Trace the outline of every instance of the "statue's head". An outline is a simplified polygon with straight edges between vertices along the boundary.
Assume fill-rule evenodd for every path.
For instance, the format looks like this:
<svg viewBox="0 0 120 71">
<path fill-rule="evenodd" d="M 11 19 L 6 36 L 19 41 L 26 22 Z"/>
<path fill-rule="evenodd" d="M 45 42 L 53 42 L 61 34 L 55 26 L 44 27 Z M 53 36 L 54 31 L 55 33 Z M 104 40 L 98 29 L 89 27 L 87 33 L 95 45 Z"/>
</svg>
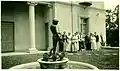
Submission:
<svg viewBox="0 0 120 71">
<path fill-rule="evenodd" d="M 59 21 L 55 19 L 53 21 L 54 26 L 55 25 L 57 25 Z"/>
</svg>

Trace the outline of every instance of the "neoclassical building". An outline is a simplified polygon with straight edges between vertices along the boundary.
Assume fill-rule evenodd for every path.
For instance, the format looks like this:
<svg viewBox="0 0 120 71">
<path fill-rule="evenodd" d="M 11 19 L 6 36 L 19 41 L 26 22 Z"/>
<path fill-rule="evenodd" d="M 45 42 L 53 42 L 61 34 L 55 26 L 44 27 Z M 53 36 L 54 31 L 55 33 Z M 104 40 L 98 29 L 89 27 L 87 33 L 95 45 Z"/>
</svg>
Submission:
<svg viewBox="0 0 120 71">
<path fill-rule="evenodd" d="M 58 20 L 59 20 L 59 25 L 58 25 L 60 29 L 58 30 L 61 32 L 66 31 L 67 33 L 70 32 L 70 33 L 81 32 L 84 34 L 87 34 L 91 32 L 97 32 L 103 36 L 105 42 L 106 38 L 105 20 L 105 16 L 104 3 L 102 2 L 92 2 L 92 5 L 89 7 L 79 5 L 79 2 L 36 2 L 18 1 L 1 1 L 1 32 L 2 37 L 1 41 L 2 45 L 1 48 L 2 52 L 34 52 L 48 50 L 51 48 L 52 48 L 52 33 L 51 33 L 49 28 L 52 23 L 52 21 L 54 18 Z"/>
</svg>

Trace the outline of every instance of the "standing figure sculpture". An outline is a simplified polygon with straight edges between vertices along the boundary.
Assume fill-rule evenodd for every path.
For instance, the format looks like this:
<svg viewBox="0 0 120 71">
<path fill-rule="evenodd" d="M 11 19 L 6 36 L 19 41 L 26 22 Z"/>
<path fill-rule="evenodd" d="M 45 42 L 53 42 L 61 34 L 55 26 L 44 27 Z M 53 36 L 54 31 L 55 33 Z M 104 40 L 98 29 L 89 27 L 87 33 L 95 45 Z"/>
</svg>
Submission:
<svg viewBox="0 0 120 71">
<path fill-rule="evenodd" d="M 62 49 L 61 52 L 59 52 L 57 51 L 56 53 L 57 48 L 56 50 L 58 41 L 60 45 L 61 43 L 60 48 L 60 49 L 63 48 L 63 44 L 62 40 L 64 39 L 60 38 L 63 36 L 59 33 L 61 32 L 58 32 L 57 27 L 58 21 L 57 20 L 53 20 L 53 23 L 50 27 L 50 29 L 53 35 L 52 37 L 53 41 L 53 47 L 50 51 L 50 53 L 45 53 L 43 54 L 43 58 L 41 58 L 37 61 L 40 63 L 40 68 L 43 69 L 62 69 L 67 68 L 66 62 L 67 63 L 69 59 L 63 57 L 65 57 L 65 53 Z"/>
<path fill-rule="evenodd" d="M 55 55 L 57 44 L 59 40 L 59 37 L 56 26 L 57 26 L 58 22 L 58 20 L 53 20 L 53 23 L 50 27 L 50 29 L 53 35 L 52 40 L 53 38 L 53 47 L 50 51 L 50 56 L 52 53 L 53 50 L 53 57 L 55 57 Z"/>
</svg>

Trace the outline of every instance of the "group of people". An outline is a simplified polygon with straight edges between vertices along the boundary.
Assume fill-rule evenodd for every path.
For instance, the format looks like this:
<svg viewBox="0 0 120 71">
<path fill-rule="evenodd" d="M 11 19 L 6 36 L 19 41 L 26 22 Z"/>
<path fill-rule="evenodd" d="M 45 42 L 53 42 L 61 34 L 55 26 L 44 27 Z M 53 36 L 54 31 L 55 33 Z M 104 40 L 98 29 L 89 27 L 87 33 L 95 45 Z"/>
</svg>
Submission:
<svg viewBox="0 0 120 71">
<path fill-rule="evenodd" d="M 90 47 L 86 49 L 88 50 L 92 50 L 90 49 L 95 50 L 99 50 L 101 45 L 100 41 L 101 42 L 100 34 L 99 36 L 96 32 L 92 33 L 91 33 L 85 36 L 85 39 L 86 47 Z"/>
<path fill-rule="evenodd" d="M 84 50 L 99 50 L 100 49 L 100 45 L 99 36 L 96 32 L 92 33 L 91 33 L 88 35 L 85 36 L 85 38 L 81 32 L 77 33 L 79 32 L 77 32 L 73 34 L 69 33 L 68 34 L 67 36 L 66 32 L 63 32 L 63 34 L 59 33 L 60 40 L 59 43 L 59 51 L 65 51 L 76 52 Z"/>
<path fill-rule="evenodd" d="M 77 32 L 73 34 L 70 33 L 66 34 L 65 30 L 63 33 L 57 32 L 56 27 L 56 26 L 58 23 L 59 22 L 54 20 L 53 23 L 50 28 L 52 33 L 53 33 L 53 48 L 52 47 L 51 52 L 53 50 L 53 53 L 57 52 L 56 51 L 56 47 L 60 49 L 58 49 L 59 51 L 60 52 L 65 51 L 76 52 L 84 50 L 99 50 L 100 48 L 100 40 L 99 36 L 96 32 L 88 34 L 84 36 L 83 35 L 81 32 Z M 58 47 L 57 45 L 58 43 Z"/>
</svg>

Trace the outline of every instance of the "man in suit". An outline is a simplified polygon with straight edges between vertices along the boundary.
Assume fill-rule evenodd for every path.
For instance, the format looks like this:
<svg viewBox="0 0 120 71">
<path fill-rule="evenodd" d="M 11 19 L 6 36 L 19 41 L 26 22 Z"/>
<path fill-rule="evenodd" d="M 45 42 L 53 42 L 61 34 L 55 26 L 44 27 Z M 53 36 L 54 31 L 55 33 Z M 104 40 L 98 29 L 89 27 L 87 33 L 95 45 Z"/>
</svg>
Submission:
<svg viewBox="0 0 120 71">
<path fill-rule="evenodd" d="M 91 46 L 90 37 L 88 34 L 86 34 L 85 39 L 86 50 L 91 50 Z"/>
<path fill-rule="evenodd" d="M 96 45 L 98 51 L 100 48 L 99 36 L 98 35 L 95 31 L 94 34 L 94 35 L 96 39 Z"/>
</svg>

